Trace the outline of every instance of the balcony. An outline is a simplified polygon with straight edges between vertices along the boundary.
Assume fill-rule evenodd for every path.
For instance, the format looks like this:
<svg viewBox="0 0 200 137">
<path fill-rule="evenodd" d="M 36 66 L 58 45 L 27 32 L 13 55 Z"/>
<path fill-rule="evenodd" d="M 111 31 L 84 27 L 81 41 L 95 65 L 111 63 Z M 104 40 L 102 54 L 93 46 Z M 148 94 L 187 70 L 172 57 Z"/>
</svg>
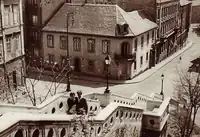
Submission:
<svg viewBox="0 0 200 137">
<path fill-rule="evenodd" d="M 123 55 L 119 54 L 114 54 L 114 60 L 121 61 L 135 61 L 136 59 L 136 53 L 132 53 L 134 54 Z"/>
</svg>

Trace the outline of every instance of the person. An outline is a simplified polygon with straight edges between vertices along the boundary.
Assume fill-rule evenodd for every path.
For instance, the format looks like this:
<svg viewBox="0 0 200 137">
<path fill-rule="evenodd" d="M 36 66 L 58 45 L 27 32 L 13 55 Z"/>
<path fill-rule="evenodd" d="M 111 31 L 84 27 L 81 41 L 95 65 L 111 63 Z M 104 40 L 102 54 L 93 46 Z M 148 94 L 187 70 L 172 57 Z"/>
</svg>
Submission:
<svg viewBox="0 0 200 137">
<path fill-rule="evenodd" d="M 87 116 L 88 111 L 88 107 L 86 99 L 82 97 L 82 91 L 78 90 L 77 93 L 77 97 L 78 95 L 77 99 L 76 110 L 78 115 L 82 115 L 86 114 Z"/>
<path fill-rule="evenodd" d="M 71 92 L 70 95 L 70 96 L 67 101 L 68 107 L 67 113 L 70 114 L 75 114 L 76 112 L 76 107 L 77 101 L 75 97 L 75 93 Z"/>
</svg>

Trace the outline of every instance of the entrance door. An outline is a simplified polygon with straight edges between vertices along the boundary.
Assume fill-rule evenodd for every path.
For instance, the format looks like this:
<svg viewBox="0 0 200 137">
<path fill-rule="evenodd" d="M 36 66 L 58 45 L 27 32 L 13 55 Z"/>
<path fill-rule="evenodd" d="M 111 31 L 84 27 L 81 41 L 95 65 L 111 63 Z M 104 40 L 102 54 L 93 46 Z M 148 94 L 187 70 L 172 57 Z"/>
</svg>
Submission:
<svg viewBox="0 0 200 137">
<path fill-rule="evenodd" d="M 17 86 L 17 82 L 16 71 L 13 71 L 13 86 L 16 90 Z"/>
<path fill-rule="evenodd" d="M 75 58 L 75 64 L 74 62 L 75 70 L 76 72 L 80 72 L 80 65 L 81 61 L 80 63 L 80 58 Z"/>
</svg>

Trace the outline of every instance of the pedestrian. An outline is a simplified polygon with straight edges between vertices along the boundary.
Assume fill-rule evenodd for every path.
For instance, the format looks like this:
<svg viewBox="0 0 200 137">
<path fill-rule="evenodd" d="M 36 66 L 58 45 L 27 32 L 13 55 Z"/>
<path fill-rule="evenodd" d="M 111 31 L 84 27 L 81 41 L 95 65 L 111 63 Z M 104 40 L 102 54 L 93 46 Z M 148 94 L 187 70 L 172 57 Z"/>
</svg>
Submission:
<svg viewBox="0 0 200 137">
<path fill-rule="evenodd" d="M 75 114 L 76 113 L 76 109 L 77 99 L 75 96 L 75 93 L 71 92 L 70 95 L 70 96 L 67 101 L 68 107 L 67 114 Z"/>
<path fill-rule="evenodd" d="M 88 111 L 88 107 L 86 99 L 82 97 L 82 92 L 83 91 L 79 90 L 77 91 L 77 95 L 76 99 L 77 97 L 76 101 L 77 99 L 76 110 L 78 115 L 85 115 L 83 114 L 87 115 Z"/>
<path fill-rule="evenodd" d="M 179 60 L 180 59 L 181 62 L 182 57 L 180 56 Z"/>
</svg>

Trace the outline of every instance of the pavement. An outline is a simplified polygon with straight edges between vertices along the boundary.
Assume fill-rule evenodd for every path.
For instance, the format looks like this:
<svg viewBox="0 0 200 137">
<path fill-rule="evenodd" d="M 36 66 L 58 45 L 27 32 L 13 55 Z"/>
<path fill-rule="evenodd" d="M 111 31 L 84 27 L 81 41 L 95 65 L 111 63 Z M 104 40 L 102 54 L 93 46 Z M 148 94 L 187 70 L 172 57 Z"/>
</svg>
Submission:
<svg viewBox="0 0 200 137">
<path fill-rule="evenodd" d="M 160 69 L 162 68 L 169 63 L 178 56 L 180 55 L 190 48 L 194 44 L 190 41 L 187 41 L 186 46 L 184 47 L 180 50 L 176 52 L 170 56 L 168 57 L 164 60 L 160 62 L 150 69 L 147 70 L 136 77 L 130 80 L 109 80 L 109 83 L 112 84 L 130 84 L 139 83 L 145 80 L 151 76 Z M 106 83 L 105 79 L 97 77 L 91 76 L 78 75 L 74 74 L 72 77 L 71 75 L 72 79 L 76 79 L 80 80 L 96 82 Z"/>
</svg>

